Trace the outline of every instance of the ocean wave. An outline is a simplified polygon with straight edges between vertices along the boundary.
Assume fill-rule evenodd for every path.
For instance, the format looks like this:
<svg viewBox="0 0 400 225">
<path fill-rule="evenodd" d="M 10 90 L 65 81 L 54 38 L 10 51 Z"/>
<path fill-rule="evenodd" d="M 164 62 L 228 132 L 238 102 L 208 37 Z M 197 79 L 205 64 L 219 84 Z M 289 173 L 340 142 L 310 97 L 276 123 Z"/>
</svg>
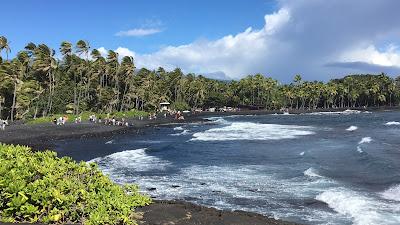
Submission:
<svg viewBox="0 0 400 225">
<path fill-rule="evenodd" d="M 189 130 L 184 130 L 180 133 L 170 134 L 172 136 L 177 136 L 188 135 L 189 134 Z"/>
<path fill-rule="evenodd" d="M 110 141 L 105 142 L 105 144 L 113 144 L 114 142 L 114 140 L 110 140 Z"/>
<path fill-rule="evenodd" d="M 384 124 L 388 126 L 395 125 L 400 125 L 400 122 L 395 121 L 391 121 Z"/>
<path fill-rule="evenodd" d="M 345 115 L 358 114 L 362 112 L 358 110 L 351 110 L 347 109 L 349 110 L 340 111 L 336 111 L 322 112 L 317 112 L 307 113 L 303 113 L 306 115 Z"/>
<path fill-rule="evenodd" d="M 324 177 L 318 174 L 318 172 L 313 168 L 311 167 L 309 168 L 303 172 L 304 175 L 310 177 L 315 177 L 322 178 Z"/>
<path fill-rule="evenodd" d="M 323 192 L 315 197 L 318 200 L 327 203 L 329 207 L 337 212 L 342 215 L 350 217 L 352 220 L 354 225 L 379 225 L 383 224 L 388 225 L 398 225 L 400 222 L 400 208 L 396 204 L 392 204 L 380 201 L 379 199 L 354 191 L 344 188 L 335 188 Z"/>
<path fill-rule="evenodd" d="M 214 128 L 207 130 L 203 132 L 194 133 L 193 136 L 192 141 L 216 141 L 239 140 L 270 140 L 291 139 L 296 138 L 302 136 L 316 134 L 312 131 L 314 127 L 308 126 L 285 125 L 275 124 L 263 124 L 247 122 L 234 122 L 222 128 Z"/>
<path fill-rule="evenodd" d="M 359 142 L 358 144 L 370 143 L 372 140 L 372 138 L 370 137 L 363 137 Z"/>
<path fill-rule="evenodd" d="M 395 185 L 386 190 L 381 193 L 380 193 L 383 198 L 390 200 L 399 201 L 400 203 L 400 185 Z"/>
<path fill-rule="evenodd" d="M 346 129 L 348 131 L 354 131 L 358 129 L 358 127 L 356 126 L 351 126 Z"/>
<path fill-rule="evenodd" d="M 172 163 L 154 156 L 151 156 L 146 153 L 147 148 L 140 148 L 142 149 L 128 150 L 111 154 L 107 156 L 95 158 L 87 162 L 93 162 L 97 163 L 102 171 L 107 174 L 116 182 L 122 183 L 129 182 L 133 181 L 133 177 L 129 173 L 136 172 L 141 172 L 153 170 L 166 170 L 164 169 Z"/>
<path fill-rule="evenodd" d="M 184 128 L 180 126 L 176 127 L 172 129 L 176 131 L 180 131 L 184 130 Z"/>
</svg>

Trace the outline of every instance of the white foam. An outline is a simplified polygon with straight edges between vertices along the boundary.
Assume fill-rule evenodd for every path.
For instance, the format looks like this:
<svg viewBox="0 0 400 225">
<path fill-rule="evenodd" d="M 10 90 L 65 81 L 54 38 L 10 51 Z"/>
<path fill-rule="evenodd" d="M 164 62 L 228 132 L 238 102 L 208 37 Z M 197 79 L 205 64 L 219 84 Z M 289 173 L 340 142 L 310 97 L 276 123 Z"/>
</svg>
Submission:
<svg viewBox="0 0 400 225">
<path fill-rule="evenodd" d="M 370 143 L 372 140 L 372 138 L 370 137 L 363 137 L 359 143 L 358 144 Z"/>
<path fill-rule="evenodd" d="M 180 133 L 173 134 L 169 134 L 172 136 L 177 136 L 188 135 L 189 134 L 189 130 L 184 130 Z"/>
<path fill-rule="evenodd" d="M 399 201 L 400 203 L 400 184 L 398 185 L 393 186 L 386 190 L 381 193 L 381 196 L 386 199 L 390 200 Z"/>
<path fill-rule="evenodd" d="M 160 199 L 188 199 L 195 203 L 215 207 L 221 209 L 250 211 L 282 218 L 306 218 L 311 221 L 316 221 L 315 224 L 321 224 L 325 221 L 329 221 L 338 218 L 337 214 L 333 212 L 321 213 L 320 209 L 315 209 L 299 207 L 295 207 L 289 202 L 287 202 L 283 199 L 291 199 L 295 201 L 302 199 L 310 199 L 314 198 L 316 194 L 336 184 L 335 182 L 326 178 L 319 178 L 310 180 L 303 176 L 285 179 L 276 176 L 277 171 L 281 170 L 281 166 L 269 165 L 242 165 L 216 166 L 197 165 L 183 168 L 178 173 L 164 176 L 141 176 L 135 181 L 144 190 L 154 187 L 158 189 L 151 191 L 144 191 Z M 261 202 L 260 201 L 269 203 L 259 207 L 257 203 L 252 204 L 252 202 Z M 239 204 L 231 199 L 244 200 L 245 204 Z M 177 184 L 178 188 L 171 187 Z"/>
<path fill-rule="evenodd" d="M 223 124 L 229 124 L 229 122 L 222 117 L 210 117 L 206 118 L 206 119 L 211 121 L 212 123 Z"/>
<path fill-rule="evenodd" d="M 347 109 L 349 110 L 339 111 L 335 111 L 323 112 L 319 112 L 305 113 L 303 114 L 310 115 L 344 115 L 357 114 L 361 113 L 361 111 L 355 110 L 351 110 Z"/>
<path fill-rule="evenodd" d="M 354 131 L 358 129 L 358 127 L 356 126 L 351 126 L 346 129 L 348 131 Z"/>
<path fill-rule="evenodd" d="M 183 127 L 180 126 L 178 127 L 173 128 L 173 130 L 180 131 L 184 130 Z"/>
<path fill-rule="evenodd" d="M 113 144 L 114 142 L 114 140 L 110 140 L 110 141 L 105 142 L 105 144 Z"/>
<path fill-rule="evenodd" d="M 302 156 L 306 153 L 304 151 L 299 154 L 301 156 Z"/>
<path fill-rule="evenodd" d="M 357 150 L 359 153 L 363 153 L 363 151 L 361 147 L 359 146 L 357 146 Z"/>
<path fill-rule="evenodd" d="M 391 122 L 387 122 L 385 125 L 389 126 L 394 125 L 400 125 L 400 122 L 394 121 L 389 121 Z"/>
<path fill-rule="evenodd" d="M 93 159 L 87 162 L 94 162 L 98 164 L 100 169 L 111 177 L 114 181 L 119 182 L 130 182 L 132 177 L 124 173 L 136 172 L 140 172 L 154 170 L 165 170 L 166 167 L 170 165 L 170 162 L 160 159 L 157 157 L 148 155 L 146 152 L 146 148 L 142 148 L 140 149 L 130 150 L 114 153 L 110 155 Z"/>
<path fill-rule="evenodd" d="M 354 225 L 396 225 L 400 224 L 400 207 L 397 206 L 399 205 L 383 202 L 373 196 L 371 196 L 344 188 L 335 188 L 323 192 L 316 197 L 317 200 L 327 203 L 329 207 L 333 209 L 340 214 L 348 217 L 352 220 Z"/>
<path fill-rule="evenodd" d="M 321 178 L 324 176 L 319 175 L 315 169 L 311 167 L 309 168 L 303 172 L 304 175 L 310 177 L 317 177 Z"/>
<path fill-rule="evenodd" d="M 272 124 L 265 124 L 246 122 L 234 122 L 224 127 L 218 128 L 214 128 L 207 130 L 203 132 L 194 133 L 193 136 L 192 141 L 216 141 L 239 140 L 270 140 L 291 139 L 296 138 L 301 136 L 310 135 L 314 134 L 313 127 L 307 126 L 286 125 Z"/>
</svg>

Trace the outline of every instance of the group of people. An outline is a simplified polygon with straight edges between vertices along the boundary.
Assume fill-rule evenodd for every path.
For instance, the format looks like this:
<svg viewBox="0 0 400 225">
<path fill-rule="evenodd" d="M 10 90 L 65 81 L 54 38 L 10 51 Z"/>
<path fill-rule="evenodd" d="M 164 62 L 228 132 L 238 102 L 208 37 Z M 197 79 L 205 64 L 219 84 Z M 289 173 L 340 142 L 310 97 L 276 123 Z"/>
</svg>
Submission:
<svg viewBox="0 0 400 225">
<path fill-rule="evenodd" d="M 0 128 L 1 130 L 5 130 L 6 125 L 8 125 L 8 121 L 6 120 L 1 120 L 0 118 Z"/>
<path fill-rule="evenodd" d="M 182 111 L 177 111 L 175 114 L 175 119 L 178 120 L 184 120 L 185 119 L 182 113 L 180 112 Z"/>
<path fill-rule="evenodd" d="M 65 124 L 68 120 L 68 116 L 65 115 L 58 118 L 54 118 L 53 120 L 53 123 L 57 125 L 65 125 Z"/>
<path fill-rule="evenodd" d="M 129 124 L 125 119 L 125 118 L 120 119 L 122 120 L 117 120 L 114 115 L 110 120 L 110 118 L 106 118 L 104 124 L 107 125 L 122 126 L 127 126 L 128 128 Z"/>
</svg>

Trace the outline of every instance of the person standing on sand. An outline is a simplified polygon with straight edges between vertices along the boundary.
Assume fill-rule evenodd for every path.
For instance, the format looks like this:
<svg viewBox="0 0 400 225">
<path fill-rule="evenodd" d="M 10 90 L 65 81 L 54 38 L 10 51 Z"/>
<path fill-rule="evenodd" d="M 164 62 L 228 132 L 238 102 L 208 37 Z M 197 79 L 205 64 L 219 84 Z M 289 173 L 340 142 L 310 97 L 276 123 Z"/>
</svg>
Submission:
<svg viewBox="0 0 400 225">
<path fill-rule="evenodd" d="M 1 130 L 5 131 L 3 130 L 5 130 L 5 126 L 9 124 L 8 123 L 7 120 L 0 120 L 0 124 Z"/>
</svg>

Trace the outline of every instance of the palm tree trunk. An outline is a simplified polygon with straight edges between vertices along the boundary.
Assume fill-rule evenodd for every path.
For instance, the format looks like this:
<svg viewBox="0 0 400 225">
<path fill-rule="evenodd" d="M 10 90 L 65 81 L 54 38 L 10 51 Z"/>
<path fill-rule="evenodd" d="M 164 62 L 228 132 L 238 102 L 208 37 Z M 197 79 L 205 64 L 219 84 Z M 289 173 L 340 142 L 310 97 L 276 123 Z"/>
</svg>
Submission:
<svg viewBox="0 0 400 225">
<path fill-rule="evenodd" d="M 14 119 L 14 111 L 16 103 L 16 96 L 17 86 L 17 82 L 15 82 L 14 85 L 13 100 L 11 111 L 11 119 L 12 123 Z"/>
</svg>

